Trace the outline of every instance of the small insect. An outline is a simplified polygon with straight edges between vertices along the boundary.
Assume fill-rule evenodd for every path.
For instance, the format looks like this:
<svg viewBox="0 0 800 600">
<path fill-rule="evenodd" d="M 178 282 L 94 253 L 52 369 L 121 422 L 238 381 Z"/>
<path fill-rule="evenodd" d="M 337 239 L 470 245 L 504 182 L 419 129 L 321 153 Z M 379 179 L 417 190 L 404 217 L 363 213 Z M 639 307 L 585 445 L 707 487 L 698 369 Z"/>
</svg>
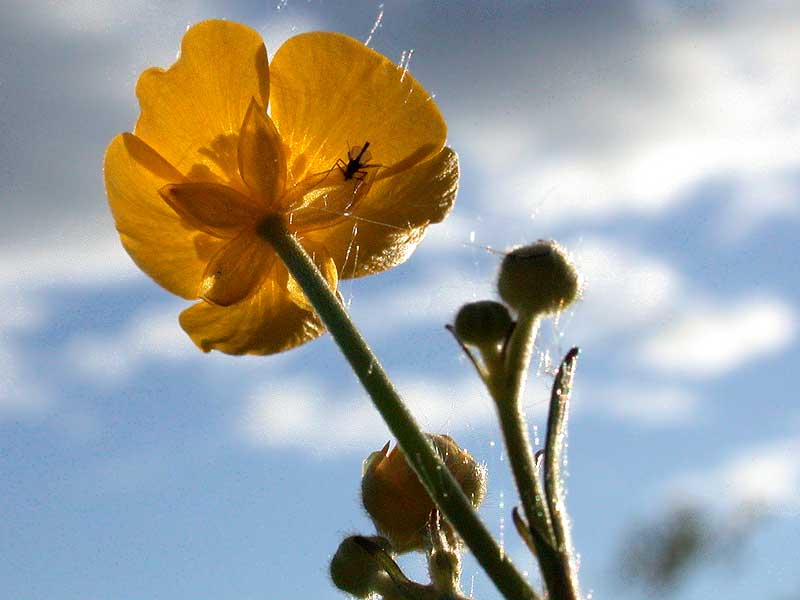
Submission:
<svg viewBox="0 0 800 600">
<path fill-rule="evenodd" d="M 377 164 L 367 164 L 371 157 L 368 148 L 371 142 L 365 141 L 364 146 L 353 146 L 347 153 L 347 162 L 341 158 L 336 161 L 336 166 L 342 172 L 345 181 L 356 179 L 361 181 L 366 177 L 367 173 L 366 169 L 381 166 Z"/>
</svg>

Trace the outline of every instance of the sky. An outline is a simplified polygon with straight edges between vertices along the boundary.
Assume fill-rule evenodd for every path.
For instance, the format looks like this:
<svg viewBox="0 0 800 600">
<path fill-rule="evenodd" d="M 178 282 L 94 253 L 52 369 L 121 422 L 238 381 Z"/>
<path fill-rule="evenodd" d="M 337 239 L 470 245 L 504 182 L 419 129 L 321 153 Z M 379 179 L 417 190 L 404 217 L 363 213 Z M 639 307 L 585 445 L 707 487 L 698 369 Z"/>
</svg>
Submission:
<svg viewBox="0 0 800 600">
<path fill-rule="evenodd" d="M 544 326 L 524 406 L 535 436 L 541 434 L 553 364 L 572 346 L 581 346 L 569 439 L 568 500 L 583 590 L 594 599 L 653 597 L 620 575 L 620 555 L 631 532 L 684 506 L 701 507 L 722 530 L 734 528 L 748 509 L 758 513 L 736 553 L 689 573 L 670 599 L 788 600 L 800 594 L 800 410 L 790 386 L 800 368 L 800 270 L 797 262 L 800 180 L 800 5 L 790 1 L 457 2 L 284 0 L 280 2 L 5 0 L 0 15 L 0 299 L 0 596 L 14 600 L 344 598 L 328 581 L 327 563 L 344 535 L 374 532 L 358 498 L 362 459 L 391 438 L 328 336 L 280 356 L 244 358 L 198 352 L 176 321 L 185 304 L 138 271 L 119 244 L 102 184 L 102 156 L 113 135 L 131 130 L 138 114 L 133 85 L 144 68 L 172 64 L 186 26 L 209 17 L 244 22 L 264 35 L 270 57 L 283 41 L 300 32 L 324 29 L 349 34 L 408 68 L 435 98 L 448 124 L 448 143 L 460 156 L 462 175 L 458 199 L 450 218 L 434 227 L 408 263 L 379 276 L 340 284 L 351 313 L 426 430 L 452 435 L 489 469 L 489 493 L 480 515 L 535 584 L 537 569 L 510 525 L 515 494 L 490 400 L 444 326 L 467 300 L 491 298 L 500 250 L 542 238 L 557 239 L 571 252 L 587 281 L 583 300 Z M 478 600 L 499 598 L 473 561 L 466 564 L 463 584 Z M 423 576 L 420 555 L 402 562 L 414 576 Z"/>
</svg>

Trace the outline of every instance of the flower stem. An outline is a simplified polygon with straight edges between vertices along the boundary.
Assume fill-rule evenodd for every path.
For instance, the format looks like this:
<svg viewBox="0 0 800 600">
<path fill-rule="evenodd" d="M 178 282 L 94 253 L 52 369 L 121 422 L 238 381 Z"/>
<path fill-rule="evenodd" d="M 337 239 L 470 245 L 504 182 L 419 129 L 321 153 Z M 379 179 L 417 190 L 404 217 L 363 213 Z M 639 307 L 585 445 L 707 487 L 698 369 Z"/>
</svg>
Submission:
<svg viewBox="0 0 800 600">
<path fill-rule="evenodd" d="M 541 525 L 547 538 L 553 540 L 552 527 L 539 480 L 536 473 L 535 465 L 524 414 L 521 409 L 521 400 L 526 381 L 535 340 L 539 325 L 539 318 L 534 315 L 521 315 L 506 348 L 505 361 L 502 369 L 494 371 L 491 389 L 492 396 L 495 400 L 512 470 L 518 489 L 526 518 L 531 526 Z"/>
<path fill-rule="evenodd" d="M 274 216 L 265 219 L 259 226 L 259 234 L 273 246 L 331 334 L 374 403 L 422 483 L 444 516 L 455 529 L 500 591 L 508 600 L 539 600 L 538 596 L 519 573 L 480 520 L 470 502 L 441 460 L 405 405 L 379 362 L 351 320 L 335 292 L 331 290 L 314 263 L 293 235 L 287 230 L 282 217 Z"/>
<path fill-rule="evenodd" d="M 505 361 L 502 369 L 492 372 L 490 391 L 495 401 L 509 459 L 531 536 L 549 598 L 553 600 L 577 600 L 578 596 L 568 563 L 558 547 L 556 532 L 563 534 L 564 529 L 562 521 L 554 524 L 553 517 L 562 518 L 561 514 L 552 514 L 538 474 L 531 446 L 521 401 L 539 326 L 539 316 L 531 313 L 521 314 L 506 348 Z"/>
</svg>

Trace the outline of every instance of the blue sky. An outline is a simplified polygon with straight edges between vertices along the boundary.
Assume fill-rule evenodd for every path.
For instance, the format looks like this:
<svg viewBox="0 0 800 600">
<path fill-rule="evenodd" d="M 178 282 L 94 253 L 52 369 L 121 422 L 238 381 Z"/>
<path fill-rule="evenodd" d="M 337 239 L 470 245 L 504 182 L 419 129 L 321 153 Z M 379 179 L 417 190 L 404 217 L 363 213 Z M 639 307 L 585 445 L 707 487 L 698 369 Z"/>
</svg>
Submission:
<svg viewBox="0 0 800 600">
<path fill-rule="evenodd" d="M 328 583 L 327 563 L 343 535 L 373 531 L 357 500 L 361 460 L 390 438 L 328 336 L 279 357 L 239 358 L 197 352 L 176 321 L 183 304 L 138 272 L 120 247 L 105 200 L 101 174 L 102 154 L 114 134 L 131 129 L 139 112 L 132 89 L 142 69 L 172 64 L 186 26 L 215 16 L 242 21 L 264 34 L 270 56 L 283 40 L 305 30 L 336 30 L 365 41 L 382 13 L 369 45 L 396 61 L 410 55 L 409 69 L 434 95 L 449 125 L 448 143 L 460 153 L 463 177 L 452 217 L 432 229 L 410 262 L 384 275 L 341 284 L 353 315 L 426 429 L 451 434 L 489 468 L 490 490 L 481 514 L 523 570 L 536 571 L 509 523 L 514 494 L 489 400 L 443 326 L 466 300 L 490 297 L 499 257 L 486 249 L 555 237 L 570 249 L 587 278 L 585 298 L 542 332 L 540 372 L 529 383 L 526 408 L 530 421 L 541 428 L 550 378 L 548 366 L 573 345 L 582 346 L 569 443 L 569 501 L 584 587 L 596 599 L 649 597 L 618 578 L 616 559 L 629 528 L 690 502 L 703 506 L 722 524 L 734 523 L 741 506 L 758 505 L 763 516 L 734 561 L 696 572 L 673 595 L 678 600 L 786 598 L 800 590 L 796 569 L 800 521 L 800 412 L 791 385 L 798 371 L 800 133 L 799 8 L 794 2 L 462 2 L 289 0 L 282 2 L 29 2 L 9 0 L 0 9 L 0 203 L 4 225 L 0 253 L 0 596 L 17 600 L 344 597 Z M 471 562 L 463 583 L 478 599 L 498 597 Z M 419 574 L 419 556 L 403 563 Z"/>
</svg>

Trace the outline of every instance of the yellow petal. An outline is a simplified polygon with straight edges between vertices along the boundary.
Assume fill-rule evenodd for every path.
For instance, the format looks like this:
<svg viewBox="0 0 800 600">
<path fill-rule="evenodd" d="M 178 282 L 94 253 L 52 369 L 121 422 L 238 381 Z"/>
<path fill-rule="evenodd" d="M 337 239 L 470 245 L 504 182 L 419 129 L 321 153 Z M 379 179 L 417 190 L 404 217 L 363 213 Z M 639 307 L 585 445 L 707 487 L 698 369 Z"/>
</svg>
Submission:
<svg viewBox="0 0 800 600">
<path fill-rule="evenodd" d="M 347 153 L 351 146 L 370 142 L 371 162 L 382 165 L 384 169 L 407 168 L 440 152 L 446 137 L 446 125 L 434 101 L 409 73 L 355 39 L 336 33 L 315 32 L 295 36 L 283 44 L 276 53 L 270 66 L 271 86 L 271 114 L 285 142 L 291 150 L 290 163 L 295 165 L 292 175 L 296 182 L 306 174 L 334 168 L 338 158 L 347 161 Z"/>
<path fill-rule="evenodd" d="M 241 129 L 238 150 L 239 168 L 241 176 L 255 198 L 259 200 L 260 205 L 266 208 L 274 206 L 285 188 L 287 163 L 280 136 L 275 126 L 262 107 L 254 99 L 251 103 Z"/>
<path fill-rule="evenodd" d="M 358 277 L 386 270 L 403 262 L 408 258 L 422 238 L 427 225 L 440 222 L 447 214 L 455 201 L 458 183 L 458 157 L 451 149 L 445 148 L 436 157 L 398 175 L 376 182 L 351 216 L 338 219 L 328 227 L 305 232 L 301 230 L 299 234 L 325 246 L 336 264 L 340 279 Z"/>
<path fill-rule="evenodd" d="M 159 284 L 171 292 L 185 298 L 197 298 L 199 286 L 209 257 L 220 247 L 220 241 L 194 229 L 164 202 L 158 191 L 166 185 L 182 181 L 182 175 L 145 143 L 131 134 L 121 134 L 112 141 L 105 155 L 104 174 L 109 204 L 124 247 L 139 267 Z"/>
<path fill-rule="evenodd" d="M 134 132 L 180 171 L 196 181 L 216 181 L 242 187 L 238 172 L 237 148 L 239 131 L 253 97 L 263 106 L 267 105 L 269 94 L 269 76 L 266 50 L 259 34 L 246 26 L 219 20 L 197 23 L 187 31 L 182 42 L 179 60 L 167 70 L 152 68 L 141 74 L 136 91 L 141 107 L 141 113 Z"/>
<path fill-rule="evenodd" d="M 317 176 L 312 176 L 304 181 L 319 181 L 316 187 L 312 188 L 296 201 L 294 195 L 303 191 L 305 182 L 301 183 L 291 190 L 284 200 L 289 202 L 288 210 L 290 226 L 293 230 L 308 230 L 328 226 L 332 222 L 356 209 L 360 202 L 368 193 L 375 179 L 370 173 L 363 179 L 341 180 L 341 174 L 334 175 L 329 173 L 324 175 L 322 180 Z"/>
<path fill-rule="evenodd" d="M 217 306 L 227 307 L 239 302 L 255 291 L 269 271 L 276 257 L 272 247 L 255 234 L 255 230 L 251 228 L 244 231 L 221 248 L 209 262 L 204 273 L 201 288 L 201 297 Z"/>
<path fill-rule="evenodd" d="M 160 195 L 169 206 L 195 228 L 221 238 L 231 238 L 238 234 L 246 225 L 252 225 L 261 215 L 255 210 L 250 199 L 231 188 L 220 184 L 201 182 L 188 182 L 190 183 L 168 184 L 159 190 Z"/>
<path fill-rule="evenodd" d="M 338 283 L 338 275 L 335 263 L 330 255 L 323 246 L 310 240 L 305 240 L 301 239 L 300 242 L 303 246 L 305 250 L 310 256 L 322 274 L 331 290 L 336 291 Z M 290 275 L 287 284 L 287 290 L 292 301 L 302 308 L 308 311 L 313 311 L 313 308 L 299 285 L 294 278 Z"/>
<path fill-rule="evenodd" d="M 225 308 L 202 302 L 195 304 L 180 315 L 180 324 L 199 348 L 206 352 L 215 349 L 228 354 L 271 354 L 287 350 L 317 337 L 324 332 L 324 328 L 314 313 L 305 310 L 290 300 L 285 287 L 287 274 L 281 262 L 275 261 L 272 270 L 259 289 L 251 296 L 238 304 Z"/>
</svg>

